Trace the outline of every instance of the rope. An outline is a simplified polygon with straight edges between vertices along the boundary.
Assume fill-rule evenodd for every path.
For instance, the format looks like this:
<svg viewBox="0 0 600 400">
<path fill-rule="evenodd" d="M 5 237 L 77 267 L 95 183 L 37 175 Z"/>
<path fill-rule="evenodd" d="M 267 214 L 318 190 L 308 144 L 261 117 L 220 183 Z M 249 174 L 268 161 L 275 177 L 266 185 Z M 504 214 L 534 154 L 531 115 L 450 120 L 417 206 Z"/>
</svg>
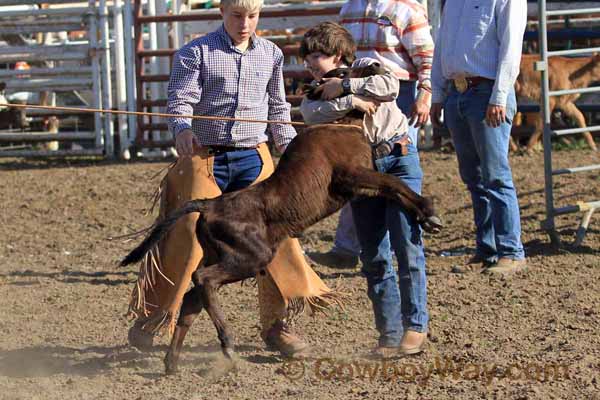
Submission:
<svg viewBox="0 0 600 400">
<path fill-rule="evenodd" d="M 239 118 L 227 117 L 221 117 L 197 115 L 183 115 L 162 113 L 158 113 L 131 111 L 112 110 L 88 108 L 53 106 L 36 105 L 26 104 L 0 103 L 0 106 L 23 108 L 44 109 L 82 112 L 97 113 L 120 114 L 128 115 L 145 116 L 172 117 L 186 118 L 208 120 L 219 120 L 243 122 L 272 124 L 274 123 L 281 124 L 307 126 L 307 124 L 303 122 L 284 121 L 272 120 L 260 120 Z M 354 126 L 356 125 L 338 124 L 323 124 L 325 125 L 348 126 Z"/>
</svg>

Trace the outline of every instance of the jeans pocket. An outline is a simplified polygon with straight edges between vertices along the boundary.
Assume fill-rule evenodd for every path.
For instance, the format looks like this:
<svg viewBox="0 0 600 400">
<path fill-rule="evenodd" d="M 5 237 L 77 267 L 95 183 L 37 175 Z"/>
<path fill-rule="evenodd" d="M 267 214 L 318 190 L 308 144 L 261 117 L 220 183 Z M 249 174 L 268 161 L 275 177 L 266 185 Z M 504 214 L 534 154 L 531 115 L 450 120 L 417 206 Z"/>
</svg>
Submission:
<svg viewBox="0 0 600 400">
<path fill-rule="evenodd" d="M 513 121 L 517 111 L 516 108 L 512 107 L 507 107 L 506 112 L 506 123 L 511 124 L 512 124 Z"/>
</svg>

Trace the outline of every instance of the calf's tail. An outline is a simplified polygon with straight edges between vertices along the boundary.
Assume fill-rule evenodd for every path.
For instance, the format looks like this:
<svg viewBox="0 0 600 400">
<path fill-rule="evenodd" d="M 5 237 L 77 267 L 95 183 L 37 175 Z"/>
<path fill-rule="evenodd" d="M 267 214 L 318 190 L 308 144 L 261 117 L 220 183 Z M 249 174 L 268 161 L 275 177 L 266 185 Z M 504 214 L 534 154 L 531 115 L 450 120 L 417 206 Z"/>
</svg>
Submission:
<svg viewBox="0 0 600 400">
<path fill-rule="evenodd" d="M 149 235 L 121 261 L 120 266 L 124 266 L 141 261 L 143 258 L 160 240 L 172 227 L 180 217 L 193 212 L 203 212 L 206 208 L 206 200 L 192 200 L 187 202 L 180 208 L 171 213 L 164 219 L 155 225 Z"/>
</svg>

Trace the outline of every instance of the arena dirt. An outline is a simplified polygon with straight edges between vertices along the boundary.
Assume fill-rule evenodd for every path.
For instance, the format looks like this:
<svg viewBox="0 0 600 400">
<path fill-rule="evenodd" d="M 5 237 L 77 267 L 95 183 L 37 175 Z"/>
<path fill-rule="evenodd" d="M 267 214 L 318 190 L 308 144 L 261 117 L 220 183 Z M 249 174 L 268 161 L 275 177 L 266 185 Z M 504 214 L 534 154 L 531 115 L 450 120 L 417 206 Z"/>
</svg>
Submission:
<svg viewBox="0 0 600 400">
<path fill-rule="evenodd" d="M 220 356 L 216 334 L 206 314 L 199 318 L 188 336 L 182 358 L 181 372 L 176 376 L 164 377 L 162 360 L 168 339 L 162 337 L 156 350 L 145 354 L 127 346 L 127 302 L 136 274 L 135 268 L 119 269 L 116 262 L 135 244 L 108 239 L 146 226 L 153 218 L 143 215 L 159 179 L 150 179 L 168 163 L 129 163 L 49 162 L 2 160 L 0 168 L 0 399 L 54 400 L 89 399 L 379 399 L 396 398 L 457 399 L 470 398 L 565 399 L 576 398 L 599 399 L 600 343 L 600 218 L 595 214 L 583 247 L 570 247 L 581 214 L 557 218 L 557 228 L 566 246 L 556 251 L 539 227 L 544 215 L 542 155 L 511 157 L 522 209 L 523 235 L 531 269 L 509 279 L 487 277 L 475 271 L 464 274 L 452 273 L 452 267 L 465 262 L 473 248 L 473 230 L 469 197 L 458 177 L 454 154 L 422 152 L 422 162 L 425 172 L 425 193 L 433 195 L 447 227 L 439 236 L 426 236 L 431 323 L 429 343 L 425 354 L 383 363 L 367 357 L 377 338 L 363 278 L 357 270 L 337 270 L 318 265 L 313 266 L 329 285 L 342 284 L 350 295 L 345 310 L 331 310 L 327 316 L 302 316 L 295 326 L 314 348 L 313 358 L 294 363 L 264 349 L 259 337 L 256 290 L 252 285 L 230 285 L 220 292 L 226 313 L 236 333 L 237 360 L 234 366 Z M 557 202 L 562 205 L 600 198 L 600 175 L 594 173 L 558 177 L 555 182 Z M 301 239 L 306 251 L 326 251 L 332 244 L 337 214 L 310 228 Z M 598 163 L 598 154 L 580 150 L 555 152 L 557 167 Z"/>
</svg>

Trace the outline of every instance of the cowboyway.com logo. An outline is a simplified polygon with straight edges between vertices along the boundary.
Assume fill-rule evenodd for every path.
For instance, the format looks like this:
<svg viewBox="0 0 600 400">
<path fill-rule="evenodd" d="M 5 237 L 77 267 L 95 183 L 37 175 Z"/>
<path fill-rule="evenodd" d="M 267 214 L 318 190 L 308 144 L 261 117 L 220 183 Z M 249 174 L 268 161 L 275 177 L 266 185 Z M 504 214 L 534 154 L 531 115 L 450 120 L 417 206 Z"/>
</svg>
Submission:
<svg viewBox="0 0 600 400">
<path fill-rule="evenodd" d="M 291 381 L 296 381 L 305 377 L 314 377 L 321 381 L 388 380 L 426 384 L 430 379 L 473 380 L 479 380 L 488 385 L 492 383 L 494 379 L 500 380 L 545 382 L 570 379 L 568 365 L 555 363 L 513 363 L 506 365 L 493 363 L 457 362 L 447 358 L 436 357 L 432 363 L 415 363 L 399 360 L 385 360 L 377 361 L 361 359 L 350 359 L 322 358 L 310 361 L 304 360 L 289 360 L 283 363 L 280 372 Z"/>
</svg>

